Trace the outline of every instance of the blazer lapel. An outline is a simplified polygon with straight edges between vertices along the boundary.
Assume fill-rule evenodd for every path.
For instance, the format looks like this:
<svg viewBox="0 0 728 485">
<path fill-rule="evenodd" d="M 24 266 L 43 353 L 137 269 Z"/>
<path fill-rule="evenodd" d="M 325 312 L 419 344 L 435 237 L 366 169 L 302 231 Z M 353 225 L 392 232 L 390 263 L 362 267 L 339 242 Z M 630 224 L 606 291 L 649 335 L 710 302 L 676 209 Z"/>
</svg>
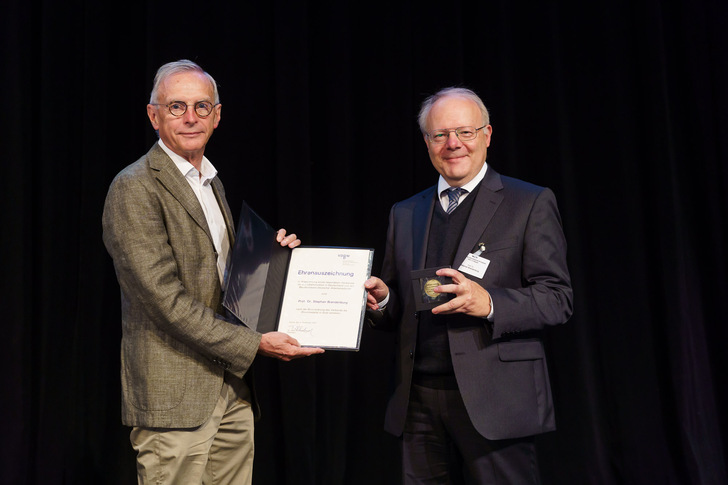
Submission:
<svg viewBox="0 0 728 485">
<path fill-rule="evenodd" d="M 421 198 L 416 204 L 413 209 L 412 229 L 413 235 L 413 252 L 412 256 L 413 262 L 412 268 L 415 270 L 424 269 L 429 232 L 434 208 L 436 186 L 422 193 Z"/>
<path fill-rule="evenodd" d="M 149 153 L 149 167 L 156 172 L 156 177 L 168 191 L 172 194 L 195 221 L 205 232 L 212 242 L 212 237 L 202 208 L 193 191 L 173 162 L 157 143 Z"/>
<path fill-rule="evenodd" d="M 453 262 L 455 269 L 459 268 L 467 255 L 479 242 L 488 225 L 503 199 L 503 196 L 499 192 L 503 187 L 500 175 L 489 166 L 477 192 L 475 200 Z"/>
</svg>

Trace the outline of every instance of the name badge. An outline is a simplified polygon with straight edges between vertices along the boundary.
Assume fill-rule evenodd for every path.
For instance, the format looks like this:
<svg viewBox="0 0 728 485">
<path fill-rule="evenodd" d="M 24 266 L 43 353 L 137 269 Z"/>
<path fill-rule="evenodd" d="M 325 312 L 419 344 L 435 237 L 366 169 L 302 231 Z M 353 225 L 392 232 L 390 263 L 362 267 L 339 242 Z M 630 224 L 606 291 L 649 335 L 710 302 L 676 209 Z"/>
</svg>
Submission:
<svg viewBox="0 0 728 485">
<path fill-rule="evenodd" d="M 458 271 L 474 276 L 480 279 L 482 279 L 491 261 L 481 256 L 480 256 L 485 250 L 485 245 L 481 242 L 479 245 L 480 249 L 474 253 L 468 254 L 462 264 L 458 269 Z"/>
</svg>

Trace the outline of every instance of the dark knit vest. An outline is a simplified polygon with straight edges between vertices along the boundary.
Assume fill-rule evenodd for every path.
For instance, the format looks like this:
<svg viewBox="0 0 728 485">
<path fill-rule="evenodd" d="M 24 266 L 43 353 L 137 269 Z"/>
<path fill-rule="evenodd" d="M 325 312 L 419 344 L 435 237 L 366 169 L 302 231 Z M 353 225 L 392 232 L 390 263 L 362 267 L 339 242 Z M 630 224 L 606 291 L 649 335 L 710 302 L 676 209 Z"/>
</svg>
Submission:
<svg viewBox="0 0 728 485">
<path fill-rule="evenodd" d="M 430 310 L 420 312 L 416 347 L 413 379 L 415 383 L 433 388 L 446 389 L 457 389 L 449 348 L 449 342 L 447 332 L 447 324 L 451 319 L 461 317 L 450 315 L 433 315 Z M 479 188 L 479 184 L 458 206 L 450 215 L 446 213 L 439 202 L 439 197 L 436 193 L 436 200 L 429 232 L 425 267 L 428 268 L 453 265 L 454 258 Z"/>
</svg>

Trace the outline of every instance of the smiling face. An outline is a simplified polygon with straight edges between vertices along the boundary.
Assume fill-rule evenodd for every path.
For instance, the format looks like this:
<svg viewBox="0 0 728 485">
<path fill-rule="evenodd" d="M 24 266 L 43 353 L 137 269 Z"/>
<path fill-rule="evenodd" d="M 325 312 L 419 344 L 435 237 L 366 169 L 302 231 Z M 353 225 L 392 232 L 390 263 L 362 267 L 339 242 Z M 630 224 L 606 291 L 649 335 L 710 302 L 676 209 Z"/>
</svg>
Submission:
<svg viewBox="0 0 728 485">
<path fill-rule="evenodd" d="M 197 115 L 194 108 L 195 103 L 202 101 L 214 102 L 214 94 L 213 87 L 210 82 L 201 72 L 190 71 L 171 75 L 161 83 L 158 93 L 156 102 L 164 105 L 148 104 L 147 109 L 148 115 L 154 129 L 158 130 L 160 138 L 167 147 L 188 161 L 199 170 L 205 147 L 214 130 L 218 126 L 221 113 L 221 105 L 216 105 L 209 116 L 202 118 Z M 188 108 L 182 116 L 173 116 L 165 105 L 173 101 L 182 101 L 187 104 Z"/>
<path fill-rule="evenodd" d="M 425 140 L 431 161 L 436 170 L 440 173 L 450 186 L 459 187 L 467 183 L 477 175 L 485 162 L 493 128 L 489 125 L 479 131 L 475 139 L 468 141 L 461 141 L 454 131 L 450 133 L 445 143 L 438 144 L 431 142 L 426 135 Z M 427 131 L 431 132 L 435 130 L 454 130 L 459 127 L 468 126 L 479 128 L 483 125 L 483 116 L 477 104 L 469 99 L 453 96 L 446 96 L 435 102 L 431 109 L 427 118 Z"/>
</svg>

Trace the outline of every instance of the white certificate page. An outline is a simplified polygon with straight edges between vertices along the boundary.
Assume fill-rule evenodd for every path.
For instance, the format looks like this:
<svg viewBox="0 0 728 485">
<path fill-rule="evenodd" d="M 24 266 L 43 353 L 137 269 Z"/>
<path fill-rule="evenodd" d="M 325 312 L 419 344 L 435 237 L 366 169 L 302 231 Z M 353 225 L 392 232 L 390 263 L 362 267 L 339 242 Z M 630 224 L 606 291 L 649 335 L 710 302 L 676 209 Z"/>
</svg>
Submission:
<svg viewBox="0 0 728 485">
<path fill-rule="evenodd" d="M 371 249 L 325 247 L 299 247 L 292 250 L 279 319 L 278 331 L 286 333 L 298 340 L 301 345 L 344 350 L 358 350 L 366 302 L 366 292 L 363 284 L 370 277 L 373 253 Z"/>
</svg>

